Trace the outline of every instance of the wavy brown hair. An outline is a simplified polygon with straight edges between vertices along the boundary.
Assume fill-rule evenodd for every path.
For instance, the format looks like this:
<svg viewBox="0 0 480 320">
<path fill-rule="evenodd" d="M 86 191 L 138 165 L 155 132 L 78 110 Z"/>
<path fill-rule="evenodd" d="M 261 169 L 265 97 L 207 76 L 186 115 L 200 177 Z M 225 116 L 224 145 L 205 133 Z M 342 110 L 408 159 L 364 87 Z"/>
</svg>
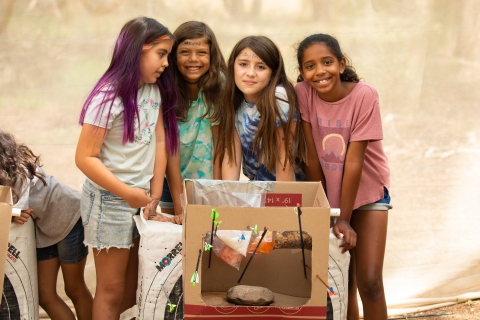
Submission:
<svg viewBox="0 0 480 320">
<path fill-rule="evenodd" d="M 285 166 L 289 162 L 293 165 L 297 157 L 301 162 L 305 162 L 306 147 L 302 127 L 299 122 L 300 116 L 296 95 L 293 87 L 286 74 L 282 56 L 276 45 L 268 38 L 264 36 L 249 36 L 239 41 L 233 49 L 228 61 L 227 70 L 227 77 L 221 114 L 219 130 L 220 141 L 217 145 L 216 155 L 222 163 L 226 151 L 230 159 L 235 159 L 234 141 L 235 123 L 235 114 L 244 99 L 244 95 L 235 84 L 234 73 L 234 66 L 236 58 L 246 48 L 250 48 L 272 71 L 269 84 L 259 92 L 256 106 L 261 116 L 257 134 L 254 139 L 253 148 L 258 157 L 260 163 L 264 164 L 268 171 L 273 171 L 277 161 L 278 146 L 275 138 L 276 122 L 278 118 L 282 122 L 281 126 L 285 133 L 284 145 L 286 153 L 286 159 L 282 159 Z M 289 112 L 287 122 L 283 121 L 282 112 L 278 104 L 278 99 L 289 104 Z M 287 100 L 276 96 L 276 86 L 281 86 L 286 90 Z M 297 114 L 298 123 L 295 128 L 295 133 L 291 134 L 295 113 Z"/>
<path fill-rule="evenodd" d="M 175 73 L 175 80 L 180 92 L 180 97 L 181 101 L 176 110 L 177 118 L 180 121 L 185 121 L 190 107 L 190 102 L 187 93 L 187 84 L 183 77 L 178 70 L 177 66 L 177 53 L 178 45 L 187 39 L 205 38 L 210 47 L 210 66 L 207 72 L 201 78 L 198 85 L 203 91 L 203 97 L 206 103 L 207 110 L 203 117 L 209 114 L 212 107 L 215 109 L 211 119 L 218 119 L 218 114 L 222 101 L 221 95 L 222 89 L 222 79 L 226 72 L 226 64 L 223 56 L 215 36 L 211 28 L 203 22 L 193 21 L 189 21 L 180 25 L 174 32 L 175 41 L 172 50 L 172 57 Z"/>
<path fill-rule="evenodd" d="M 0 131 L 0 185 L 8 186 L 11 187 L 16 203 L 21 195 L 21 190 L 28 178 L 29 179 L 38 178 L 46 185 L 43 174 L 36 171 L 36 168 L 41 166 L 40 157 L 35 155 L 26 145 L 17 143 L 13 135 L 2 131 Z"/>
</svg>

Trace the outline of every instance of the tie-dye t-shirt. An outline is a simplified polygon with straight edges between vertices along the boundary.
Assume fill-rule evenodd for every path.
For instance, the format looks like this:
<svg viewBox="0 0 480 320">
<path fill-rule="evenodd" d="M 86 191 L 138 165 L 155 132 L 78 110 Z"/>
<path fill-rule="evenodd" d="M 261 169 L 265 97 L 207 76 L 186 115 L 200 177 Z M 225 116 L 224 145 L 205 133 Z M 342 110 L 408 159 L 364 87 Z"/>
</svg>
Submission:
<svg viewBox="0 0 480 320">
<path fill-rule="evenodd" d="M 121 100 L 118 96 L 114 101 L 111 110 L 108 102 L 99 115 L 98 108 L 102 100 L 103 96 L 99 95 L 93 99 L 88 108 L 84 119 L 84 123 L 108 129 L 98 157 L 103 164 L 123 182 L 132 187 L 141 188 L 149 192 L 150 188 L 150 181 L 153 176 L 156 140 L 155 129 L 161 107 L 161 98 L 159 89 L 157 84 L 145 84 L 139 89 L 137 97 L 139 120 L 136 115 L 134 119 L 135 129 L 135 134 L 134 141 L 122 144 L 124 129 L 124 108 Z"/>
<path fill-rule="evenodd" d="M 260 122 L 260 114 L 256 107 L 256 105 L 243 101 L 236 113 L 236 129 L 240 137 L 242 148 L 242 163 L 243 173 L 249 180 L 270 181 L 276 181 L 276 173 L 274 168 L 271 172 L 268 172 L 266 167 L 262 164 L 259 163 L 257 154 L 253 150 L 253 142 L 258 131 L 258 127 Z M 289 104 L 279 99 L 276 101 L 281 109 L 282 119 L 277 119 L 276 124 L 277 129 L 283 122 L 287 122 L 289 114 Z M 305 180 L 305 174 L 297 162 L 294 169 L 295 173 L 295 180 L 300 181 Z M 278 86 L 276 89 L 276 96 L 282 99 L 287 100 L 286 90 L 282 87 Z M 296 112 L 294 116 L 294 121 L 298 121 Z"/>
<path fill-rule="evenodd" d="M 213 113 L 213 107 L 207 116 L 203 117 L 207 109 L 203 99 L 202 90 L 200 90 L 198 96 L 197 101 L 192 101 L 188 113 L 187 118 L 185 122 L 178 122 L 180 138 L 181 175 L 183 179 L 213 179 L 213 143 L 212 124 L 209 118 Z"/>
</svg>

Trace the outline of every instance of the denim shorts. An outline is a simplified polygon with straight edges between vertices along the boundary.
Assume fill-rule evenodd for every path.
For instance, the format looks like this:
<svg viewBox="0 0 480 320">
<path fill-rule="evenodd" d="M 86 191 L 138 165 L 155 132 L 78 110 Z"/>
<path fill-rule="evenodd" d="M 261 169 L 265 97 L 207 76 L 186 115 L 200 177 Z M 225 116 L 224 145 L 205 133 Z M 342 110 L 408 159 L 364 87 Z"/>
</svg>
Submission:
<svg viewBox="0 0 480 320">
<path fill-rule="evenodd" d="M 79 262 L 85 258 L 88 254 L 88 247 L 84 245 L 84 229 L 82 225 L 82 220 L 78 219 L 77 223 L 75 225 L 68 235 L 64 239 L 57 243 L 53 245 L 47 247 L 41 248 L 36 248 L 37 256 L 37 261 L 50 260 L 50 259 L 59 258 L 60 262 L 64 264 L 74 264 Z"/>
<path fill-rule="evenodd" d="M 391 200 L 388 190 L 385 186 L 384 188 L 384 197 L 374 203 L 369 203 L 371 204 L 364 205 L 356 209 L 357 210 L 381 211 L 387 211 L 393 208 L 394 207 L 390 204 Z"/>
<path fill-rule="evenodd" d="M 167 180 L 168 179 L 164 178 L 164 182 L 163 186 L 162 195 L 160 200 L 159 205 L 161 208 L 172 209 L 174 208 L 173 201 L 170 190 L 168 184 Z"/>
<path fill-rule="evenodd" d="M 133 216 L 139 213 L 139 209 L 130 207 L 125 200 L 102 188 L 87 178 L 83 186 L 81 204 L 81 213 L 85 234 L 84 244 L 90 246 L 99 250 L 113 247 L 120 248 L 129 248 L 133 246 L 133 239 L 140 237 L 134 221 Z"/>
</svg>

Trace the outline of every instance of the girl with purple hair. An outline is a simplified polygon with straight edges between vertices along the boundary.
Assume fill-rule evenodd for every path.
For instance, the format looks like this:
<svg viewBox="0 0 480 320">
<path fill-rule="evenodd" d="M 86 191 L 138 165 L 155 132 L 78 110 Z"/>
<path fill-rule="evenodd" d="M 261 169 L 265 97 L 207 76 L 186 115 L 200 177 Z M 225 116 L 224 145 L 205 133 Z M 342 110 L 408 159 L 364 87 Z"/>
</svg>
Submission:
<svg viewBox="0 0 480 320">
<path fill-rule="evenodd" d="M 93 305 L 93 319 L 118 319 L 122 312 L 135 304 L 135 293 L 137 285 L 138 251 L 139 235 L 132 217 L 145 207 L 145 215 L 154 214 L 161 195 L 168 153 L 175 153 L 178 143 L 178 130 L 174 108 L 177 98 L 172 68 L 168 68 L 173 42 L 173 36 L 166 27 L 153 19 L 141 17 L 127 22 L 123 27 L 116 42 L 110 66 L 95 86 L 84 104 L 79 121 L 82 126 L 75 157 L 77 167 L 86 175 L 81 202 L 81 214 L 85 231 L 85 244 L 93 248 L 95 261 L 97 285 Z"/>
</svg>

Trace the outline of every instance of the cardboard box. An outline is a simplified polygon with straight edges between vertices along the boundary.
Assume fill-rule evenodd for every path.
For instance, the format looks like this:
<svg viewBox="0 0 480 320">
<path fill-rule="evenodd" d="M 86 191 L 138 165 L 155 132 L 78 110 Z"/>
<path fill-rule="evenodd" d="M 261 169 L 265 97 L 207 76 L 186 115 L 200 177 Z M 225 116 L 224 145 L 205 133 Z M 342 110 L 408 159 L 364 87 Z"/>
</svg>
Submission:
<svg viewBox="0 0 480 320">
<path fill-rule="evenodd" d="M 2 296 L 3 292 L 4 277 L 5 269 L 5 265 L 6 261 L 5 258 L 7 254 L 8 243 L 11 221 L 13 201 L 12 203 L 12 196 L 10 187 L 0 186 L 0 257 L 2 257 L 0 260 L 0 297 Z"/>
<path fill-rule="evenodd" d="M 183 229 L 184 319 L 321 319 L 326 319 L 327 289 L 317 276 L 327 282 L 328 276 L 328 257 L 330 213 L 329 205 L 320 183 L 312 182 L 272 182 L 262 185 L 246 181 L 226 181 L 186 180 L 184 184 L 184 203 L 185 213 Z M 230 266 L 212 254 L 211 267 L 208 269 L 209 251 L 203 251 L 198 269 L 199 283 L 193 286 L 190 280 L 196 269 L 199 251 L 204 246 L 203 237 L 212 227 L 211 213 L 214 206 L 219 213 L 220 229 L 227 230 L 246 230 L 248 226 L 258 225 L 259 234 L 266 225 L 272 231 L 299 231 L 298 217 L 293 207 L 299 202 L 302 208 L 302 229 L 312 237 L 312 251 L 305 250 L 305 259 L 308 266 L 305 279 L 301 249 L 288 249 L 274 250 L 269 254 L 255 255 L 239 284 L 266 287 L 275 293 L 275 302 L 269 306 L 261 307 L 229 305 L 226 301 L 226 293 L 229 288 L 236 286 L 250 255 L 243 259 L 239 270 Z M 238 203 L 243 204 L 250 202 L 261 202 L 262 207 L 237 207 Z M 218 201 L 227 201 L 230 205 L 224 206 L 214 204 Z"/>
</svg>

